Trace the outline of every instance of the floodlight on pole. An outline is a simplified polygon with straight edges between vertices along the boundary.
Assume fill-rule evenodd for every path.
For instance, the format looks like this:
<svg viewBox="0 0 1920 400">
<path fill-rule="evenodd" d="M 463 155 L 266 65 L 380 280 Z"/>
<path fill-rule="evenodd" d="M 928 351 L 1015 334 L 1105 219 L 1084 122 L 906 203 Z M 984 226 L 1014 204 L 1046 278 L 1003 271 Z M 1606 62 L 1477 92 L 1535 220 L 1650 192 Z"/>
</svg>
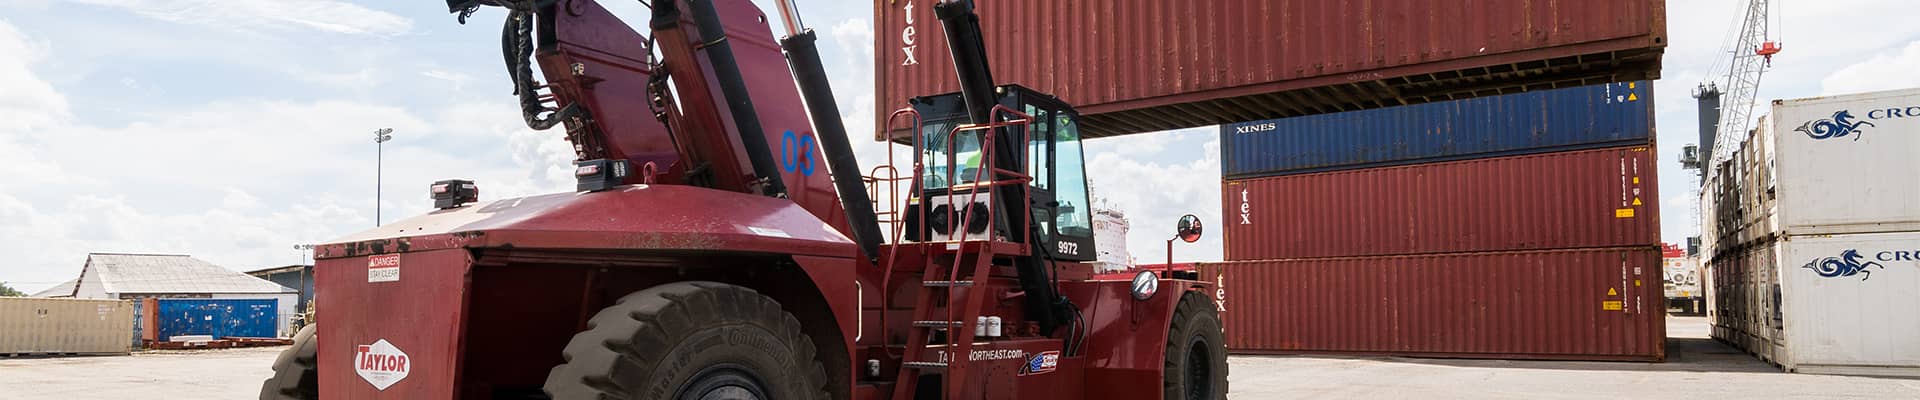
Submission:
<svg viewBox="0 0 1920 400">
<path fill-rule="evenodd" d="M 375 131 L 376 153 L 376 219 L 375 223 L 376 227 L 381 225 L 381 197 L 383 182 L 383 144 L 392 139 L 391 133 L 394 131 L 390 128 L 381 128 Z"/>
</svg>

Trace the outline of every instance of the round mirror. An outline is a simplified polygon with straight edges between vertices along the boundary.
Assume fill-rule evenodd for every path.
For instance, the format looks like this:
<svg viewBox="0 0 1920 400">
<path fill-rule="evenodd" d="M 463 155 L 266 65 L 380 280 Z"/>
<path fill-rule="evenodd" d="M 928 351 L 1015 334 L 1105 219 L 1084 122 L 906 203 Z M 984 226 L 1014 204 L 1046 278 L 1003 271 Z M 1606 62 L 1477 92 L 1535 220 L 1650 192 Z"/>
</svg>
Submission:
<svg viewBox="0 0 1920 400">
<path fill-rule="evenodd" d="M 1201 222 L 1196 215 L 1187 214 L 1180 219 L 1177 226 L 1177 234 L 1180 239 L 1186 242 L 1191 243 L 1195 242 L 1201 238 L 1203 230 Z"/>
</svg>

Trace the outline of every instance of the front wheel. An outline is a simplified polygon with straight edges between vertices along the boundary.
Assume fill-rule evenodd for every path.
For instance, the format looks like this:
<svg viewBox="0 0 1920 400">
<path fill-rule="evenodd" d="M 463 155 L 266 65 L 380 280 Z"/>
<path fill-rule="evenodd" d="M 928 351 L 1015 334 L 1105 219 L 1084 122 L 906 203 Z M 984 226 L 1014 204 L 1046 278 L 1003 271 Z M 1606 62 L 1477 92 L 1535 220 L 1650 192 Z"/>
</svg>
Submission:
<svg viewBox="0 0 1920 400">
<path fill-rule="evenodd" d="M 1163 387 L 1165 400 L 1224 400 L 1228 391 L 1226 353 L 1221 324 L 1217 309 L 1209 299 L 1197 293 L 1185 293 L 1177 306 L 1171 323 L 1166 350 Z"/>
<path fill-rule="evenodd" d="M 543 389 L 555 400 L 584 399 L 823 399 L 827 398 L 825 371 L 815 358 L 815 347 L 802 331 L 799 321 L 772 299 L 744 287 L 712 282 L 679 282 L 649 288 L 623 297 L 598 313 L 588 322 L 588 329 L 576 335 L 562 352 L 566 362 L 551 371 Z"/>
<path fill-rule="evenodd" d="M 260 400 L 319 400 L 317 374 L 317 325 L 305 325 L 293 337 L 293 344 L 281 352 L 272 367 L 274 375 L 263 382 L 260 396 Z"/>
</svg>

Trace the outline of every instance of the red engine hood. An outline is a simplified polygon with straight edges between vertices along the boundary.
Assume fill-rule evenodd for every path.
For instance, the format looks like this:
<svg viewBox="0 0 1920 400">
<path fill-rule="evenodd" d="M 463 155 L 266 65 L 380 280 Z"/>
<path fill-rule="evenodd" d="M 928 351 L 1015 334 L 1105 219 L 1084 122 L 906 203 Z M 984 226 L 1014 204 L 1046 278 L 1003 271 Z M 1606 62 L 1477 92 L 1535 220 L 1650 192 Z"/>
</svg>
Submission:
<svg viewBox="0 0 1920 400">
<path fill-rule="evenodd" d="M 488 201 L 413 217 L 328 242 L 314 249 L 316 260 L 451 248 L 586 249 L 717 251 L 756 252 L 853 258 L 857 249 L 847 237 L 789 200 L 695 187 L 671 185 L 631 185 L 619 189 L 593 193 L 564 193 Z"/>
</svg>

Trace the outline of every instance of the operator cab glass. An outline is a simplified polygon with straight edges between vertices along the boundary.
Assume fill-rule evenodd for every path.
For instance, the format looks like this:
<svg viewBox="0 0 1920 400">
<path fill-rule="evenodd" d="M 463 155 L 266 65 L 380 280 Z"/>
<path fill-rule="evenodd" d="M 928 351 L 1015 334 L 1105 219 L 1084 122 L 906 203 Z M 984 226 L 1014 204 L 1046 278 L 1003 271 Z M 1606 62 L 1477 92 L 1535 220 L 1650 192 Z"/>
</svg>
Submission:
<svg viewBox="0 0 1920 400">
<path fill-rule="evenodd" d="M 1014 160 L 1027 159 L 1023 172 L 1035 178 L 1030 184 L 1033 200 L 1033 223 L 1045 248 L 1057 259 L 1065 261 L 1092 261 L 1097 254 L 1093 246 L 1091 216 L 1077 112 L 1058 99 L 1015 85 L 998 87 L 1001 104 L 1030 116 L 1025 143 L 1017 148 Z M 963 193 L 973 189 L 977 181 L 993 178 L 981 170 L 989 162 L 981 148 L 986 130 L 953 131 L 969 121 L 959 93 L 915 98 L 912 103 L 924 120 L 919 134 L 922 144 L 916 155 L 922 163 L 922 203 L 909 205 L 910 209 L 925 207 L 930 211 L 943 205 L 938 198 L 950 193 Z M 941 238 L 948 216 L 936 215 L 924 224 L 916 223 L 914 215 L 909 215 L 909 237 Z M 1017 131 L 1007 140 L 1019 140 Z M 1005 235 L 1005 227 L 996 226 L 996 230 Z M 1002 118 L 1014 118 L 1010 113 Z"/>
</svg>

